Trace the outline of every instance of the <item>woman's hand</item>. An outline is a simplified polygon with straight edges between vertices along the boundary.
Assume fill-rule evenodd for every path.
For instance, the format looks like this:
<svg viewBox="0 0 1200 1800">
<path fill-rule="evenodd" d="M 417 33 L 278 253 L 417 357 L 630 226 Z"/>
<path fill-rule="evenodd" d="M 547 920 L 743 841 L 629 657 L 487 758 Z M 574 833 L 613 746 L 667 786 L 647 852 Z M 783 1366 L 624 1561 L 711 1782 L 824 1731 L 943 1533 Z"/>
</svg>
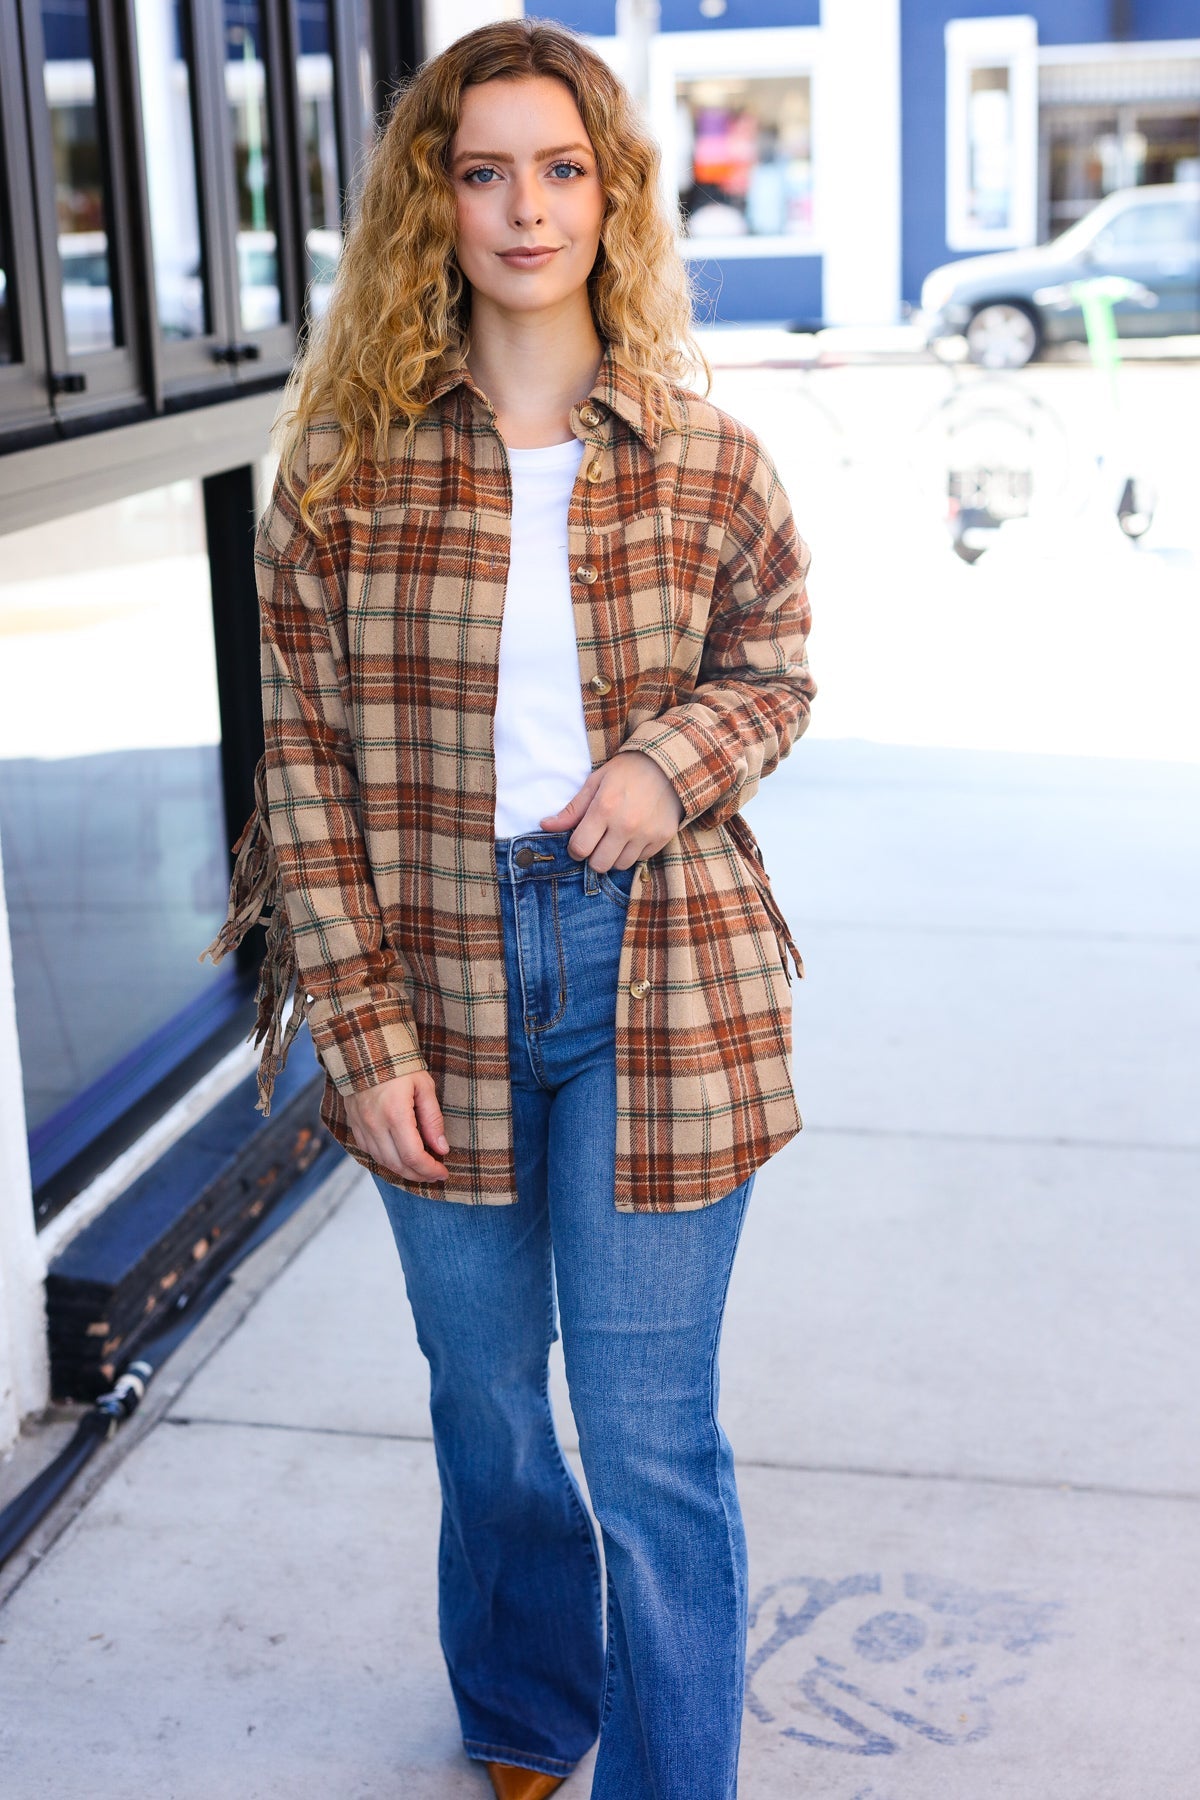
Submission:
<svg viewBox="0 0 1200 1800">
<path fill-rule="evenodd" d="M 377 1162 L 407 1179 L 424 1182 L 446 1180 L 448 1171 L 429 1151 L 447 1152 L 448 1146 L 434 1079 L 426 1070 L 397 1077 L 345 1097 L 344 1102 L 356 1144 Z"/>
<path fill-rule="evenodd" d="M 542 829 L 552 831 L 573 830 L 566 849 L 577 860 L 588 859 L 596 872 L 627 868 L 659 851 L 676 833 L 683 816 L 683 804 L 667 776 L 653 759 L 637 750 L 615 755 L 588 776 L 580 790 L 560 811 L 539 821 Z"/>
</svg>

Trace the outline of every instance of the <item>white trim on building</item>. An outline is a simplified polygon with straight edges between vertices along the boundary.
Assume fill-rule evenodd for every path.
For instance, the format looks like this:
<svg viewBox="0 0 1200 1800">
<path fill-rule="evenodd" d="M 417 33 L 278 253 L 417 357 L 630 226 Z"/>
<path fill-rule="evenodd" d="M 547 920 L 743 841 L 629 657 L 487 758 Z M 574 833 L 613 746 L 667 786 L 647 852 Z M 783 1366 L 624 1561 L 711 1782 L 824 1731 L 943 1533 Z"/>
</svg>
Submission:
<svg viewBox="0 0 1200 1800">
<path fill-rule="evenodd" d="M 901 322 L 902 268 L 901 20 L 899 0 L 823 0 L 821 70 L 816 98 L 818 155 L 816 186 L 824 247 L 823 316 L 832 325 L 871 325 Z"/>
<path fill-rule="evenodd" d="M 679 203 L 675 181 L 682 151 L 676 94 L 678 82 L 707 76 L 748 78 L 809 78 L 813 112 L 811 157 L 814 171 L 822 166 L 822 148 L 819 140 L 817 100 L 821 85 L 822 30 L 816 26 L 661 33 L 652 41 L 650 52 L 650 119 L 662 149 L 662 178 L 665 203 L 672 209 Z M 814 177 L 812 229 L 802 234 L 779 236 L 730 235 L 680 239 L 680 249 L 685 256 L 719 259 L 762 255 L 820 255 L 823 251 L 819 185 Z"/>
<path fill-rule="evenodd" d="M 825 0 L 822 26 L 659 33 L 651 45 L 650 125 L 662 147 L 664 200 L 672 211 L 679 202 L 674 180 L 681 150 L 676 105 L 676 81 L 706 76 L 806 76 L 811 80 L 813 192 L 812 229 L 802 235 L 681 238 L 678 246 L 686 257 L 722 260 L 762 257 L 822 257 L 823 316 L 835 325 L 893 323 L 900 319 L 901 271 L 900 0 Z M 626 45 L 616 37 L 588 37 L 588 43 L 624 77 Z M 863 56 L 863 42 L 870 42 L 872 55 Z"/>
<path fill-rule="evenodd" d="M 946 244 L 953 250 L 966 251 L 1026 247 L 1037 242 L 1038 55 L 1036 18 L 1026 15 L 948 20 L 945 29 L 946 71 Z"/>
</svg>

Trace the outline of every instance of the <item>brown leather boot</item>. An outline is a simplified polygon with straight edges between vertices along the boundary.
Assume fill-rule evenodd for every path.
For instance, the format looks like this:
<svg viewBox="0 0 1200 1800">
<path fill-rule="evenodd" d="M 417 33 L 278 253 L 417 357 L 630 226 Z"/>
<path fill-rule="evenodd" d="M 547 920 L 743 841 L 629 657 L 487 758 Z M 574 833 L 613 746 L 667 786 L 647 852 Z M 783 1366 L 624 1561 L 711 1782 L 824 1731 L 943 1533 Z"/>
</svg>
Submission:
<svg viewBox="0 0 1200 1800">
<path fill-rule="evenodd" d="M 515 1765 L 499 1762 L 487 1762 L 486 1765 L 498 1800 L 544 1800 L 558 1788 L 566 1778 L 552 1775 Z"/>
</svg>

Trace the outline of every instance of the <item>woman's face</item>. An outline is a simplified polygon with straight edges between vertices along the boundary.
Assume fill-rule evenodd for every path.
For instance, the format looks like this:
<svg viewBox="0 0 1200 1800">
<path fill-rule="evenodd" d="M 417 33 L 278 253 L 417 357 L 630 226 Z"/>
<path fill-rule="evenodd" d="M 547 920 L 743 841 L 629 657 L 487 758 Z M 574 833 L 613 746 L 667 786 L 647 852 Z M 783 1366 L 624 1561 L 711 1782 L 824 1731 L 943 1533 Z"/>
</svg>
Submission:
<svg viewBox="0 0 1200 1800">
<path fill-rule="evenodd" d="M 460 122 L 450 147 L 449 168 L 457 199 L 456 259 L 476 298 L 483 297 L 501 311 L 525 317 L 556 305 L 585 286 L 597 257 L 605 199 L 592 146 L 570 88 L 556 77 L 498 78 L 464 90 Z M 536 247 L 542 253 L 530 259 L 513 253 Z"/>
</svg>

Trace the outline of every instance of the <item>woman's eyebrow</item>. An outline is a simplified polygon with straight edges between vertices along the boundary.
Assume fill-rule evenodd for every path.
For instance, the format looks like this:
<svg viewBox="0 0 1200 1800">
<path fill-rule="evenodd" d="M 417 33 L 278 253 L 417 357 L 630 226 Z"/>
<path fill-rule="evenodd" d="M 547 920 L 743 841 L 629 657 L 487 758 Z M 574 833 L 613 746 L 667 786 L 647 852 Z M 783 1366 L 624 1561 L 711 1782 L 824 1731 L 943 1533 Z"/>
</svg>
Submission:
<svg viewBox="0 0 1200 1800">
<path fill-rule="evenodd" d="M 451 166 L 455 166 L 460 161 L 472 158 L 485 158 L 495 161 L 514 162 L 515 158 L 509 153 L 490 151 L 469 151 L 463 150 L 453 157 Z M 580 151 L 587 155 L 591 153 L 588 146 L 580 143 L 573 143 L 537 150 L 533 154 L 533 160 L 538 161 L 553 156 L 561 155 L 569 151 Z"/>
</svg>

